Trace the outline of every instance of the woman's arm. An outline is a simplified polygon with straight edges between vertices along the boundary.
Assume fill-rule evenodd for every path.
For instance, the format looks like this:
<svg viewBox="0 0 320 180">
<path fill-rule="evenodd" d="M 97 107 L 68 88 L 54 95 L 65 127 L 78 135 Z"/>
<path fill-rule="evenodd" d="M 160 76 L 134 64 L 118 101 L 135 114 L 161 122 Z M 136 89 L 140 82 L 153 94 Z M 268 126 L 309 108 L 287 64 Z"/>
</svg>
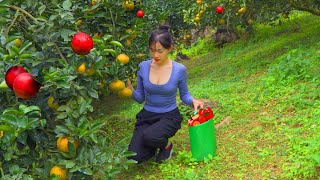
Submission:
<svg viewBox="0 0 320 180">
<path fill-rule="evenodd" d="M 131 84 L 131 82 L 129 79 L 127 85 L 128 85 L 128 89 L 129 87 L 132 91 L 132 99 L 133 99 L 139 103 L 141 104 L 142 103 L 145 101 L 145 97 L 143 81 L 141 69 L 137 72 L 137 85 L 136 89 L 133 88 Z M 140 65 L 138 66 L 141 68 Z"/>
<path fill-rule="evenodd" d="M 188 90 L 187 81 L 187 76 L 186 69 L 183 65 L 181 76 L 179 81 L 179 85 L 178 86 L 180 94 L 180 98 L 184 103 L 194 107 L 194 111 L 195 111 L 199 108 L 198 107 L 202 108 L 204 107 L 204 103 L 203 102 L 196 99 L 192 97 Z"/>
</svg>

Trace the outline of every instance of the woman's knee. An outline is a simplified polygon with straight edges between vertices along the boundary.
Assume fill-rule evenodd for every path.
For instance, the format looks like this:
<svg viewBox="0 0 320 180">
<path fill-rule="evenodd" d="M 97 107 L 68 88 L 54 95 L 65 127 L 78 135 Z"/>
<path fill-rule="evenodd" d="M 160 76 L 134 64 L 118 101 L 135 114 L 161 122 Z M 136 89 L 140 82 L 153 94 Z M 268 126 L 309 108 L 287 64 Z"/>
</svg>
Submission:
<svg viewBox="0 0 320 180">
<path fill-rule="evenodd" d="M 148 146 L 157 148 L 162 147 L 166 145 L 168 140 L 167 139 L 166 137 L 162 136 L 157 136 L 157 134 L 151 131 L 147 130 L 145 130 L 143 134 L 143 139 L 144 143 Z"/>
</svg>

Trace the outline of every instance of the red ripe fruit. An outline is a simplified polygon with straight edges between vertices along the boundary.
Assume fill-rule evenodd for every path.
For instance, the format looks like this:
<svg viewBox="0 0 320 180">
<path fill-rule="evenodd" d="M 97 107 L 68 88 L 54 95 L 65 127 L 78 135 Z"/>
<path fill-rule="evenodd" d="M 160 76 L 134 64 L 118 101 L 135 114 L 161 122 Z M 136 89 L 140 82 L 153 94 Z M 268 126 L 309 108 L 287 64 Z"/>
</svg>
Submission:
<svg viewBox="0 0 320 180">
<path fill-rule="evenodd" d="M 144 12 L 142 10 L 138 10 L 136 14 L 138 16 L 136 17 L 143 18 L 144 16 Z"/>
<path fill-rule="evenodd" d="M 224 9 L 223 7 L 219 6 L 217 6 L 216 9 L 216 13 L 220 14 L 223 13 Z"/>
<path fill-rule="evenodd" d="M 8 69 L 5 76 L 5 80 L 7 85 L 10 89 L 13 89 L 13 83 L 15 79 L 19 74 L 27 72 L 26 71 L 23 67 L 19 66 L 12 66 L 12 67 Z"/>
<path fill-rule="evenodd" d="M 33 98 L 31 97 L 35 97 L 39 90 L 41 86 L 41 84 L 37 81 L 32 78 L 33 75 L 28 73 L 20 73 L 15 79 L 13 83 L 13 90 L 16 96 L 22 99 L 23 99 L 27 100 Z"/>
<path fill-rule="evenodd" d="M 91 49 L 92 49 L 94 44 L 93 43 L 92 37 L 87 34 L 83 32 L 78 32 L 80 33 L 76 33 L 72 38 L 71 43 L 71 47 L 74 52 L 75 53 L 79 55 L 86 55 L 90 53 Z"/>
</svg>

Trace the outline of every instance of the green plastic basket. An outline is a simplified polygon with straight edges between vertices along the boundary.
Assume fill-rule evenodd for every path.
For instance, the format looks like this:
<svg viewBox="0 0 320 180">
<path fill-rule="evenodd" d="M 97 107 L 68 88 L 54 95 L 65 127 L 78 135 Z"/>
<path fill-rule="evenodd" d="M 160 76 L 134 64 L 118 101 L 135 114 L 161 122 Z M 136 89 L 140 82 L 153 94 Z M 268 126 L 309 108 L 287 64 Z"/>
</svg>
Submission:
<svg viewBox="0 0 320 180">
<path fill-rule="evenodd" d="M 190 144 L 192 155 L 193 158 L 197 161 L 203 161 L 206 157 L 210 156 L 208 155 L 215 156 L 216 154 L 216 137 L 214 124 L 212 119 L 201 124 L 194 126 L 189 126 L 189 132 Z"/>
</svg>

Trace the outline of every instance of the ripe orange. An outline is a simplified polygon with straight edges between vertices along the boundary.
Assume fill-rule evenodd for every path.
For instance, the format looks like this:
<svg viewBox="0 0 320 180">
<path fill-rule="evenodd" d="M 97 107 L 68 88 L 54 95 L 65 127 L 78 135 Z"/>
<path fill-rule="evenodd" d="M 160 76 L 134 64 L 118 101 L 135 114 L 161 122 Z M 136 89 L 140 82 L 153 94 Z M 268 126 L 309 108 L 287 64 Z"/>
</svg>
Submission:
<svg viewBox="0 0 320 180">
<path fill-rule="evenodd" d="M 194 20 L 196 23 L 200 21 L 200 17 L 198 16 L 197 15 L 194 19 Z"/>
<path fill-rule="evenodd" d="M 118 92 L 118 96 L 121 98 L 130 98 L 132 96 L 132 92 L 131 89 L 127 88 L 124 88 L 124 89 Z"/>
<path fill-rule="evenodd" d="M 123 64 L 125 65 L 126 64 L 129 62 L 129 56 L 128 56 L 125 54 L 122 53 L 117 56 L 117 60 L 118 60 Z M 131 45 L 131 40 L 130 43 Z"/>
<path fill-rule="evenodd" d="M 127 1 L 126 0 L 123 6 L 126 11 L 130 11 L 134 9 L 134 4 Z"/>
<path fill-rule="evenodd" d="M 61 168 L 57 166 L 53 166 L 50 171 L 50 175 L 54 175 L 59 177 L 59 180 L 67 180 L 67 170 L 65 168 Z"/>
<path fill-rule="evenodd" d="M 83 21 L 80 19 L 76 21 L 76 25 L 79 26 L 81 25 Z"/>
<path fill-rule="evenodd" d="M 54 103 L 54 99 L 51 95 L 47 100 L 47 103 L 49 107 L 53 109 L 56 109 L 60 106 L 56 103 Z"/>
<path fill-rule="evenodd" d="M 126 30 L 126 33 L 131 34 L 131 39 L 135 39 L 137 36 L 137 35 L 133 30 L 129 28 L 129 29 Z"/>
<path fill-rule="evenodd" d="M 247 12 L 247 8 L 246 7 L 242 7 L 242 8 L 238 10 L 238 14 L 243 14 Z"/>
<path fill-rule="evenodd" d="M 202 3 L 202 0 L 196 0 L 196 4 L 198 4 L 198 5 Z"/>
<path fill-rule="evenodd" d="M 126 39 L 126 44 L 127 46 L 131 46 L 132 40 L 130 39 Z"/>
<path fill-rule="evenodd" d="M 15 46 L 19 48 L 20 47 L 22 43 L 21 39 L 17 38 L 14 43 Z"/>
<path fill-rule="evenodd" d="M 93 6 L 97 4 L 96 0 L 92 0 L 91 3 Z"/>
<path fill-rule="evenodd" d="M 70 137 L 65 137 L 61 136 L 63 137 L 59 137 L 57 141 L 57 147 L 59 151 L 67 153 L 69 152 L 68 145 L 69 140 L 67 139 Z M 73 141 L 72 143 L 76 149 L 79 147 L 80 142 L 77 140 Z"/>
<path fill-rule="evenodd" d="M 252 25 L 254 23 L 253 19 L 250 19 L 246 22 L 250 25 Z"/>
<path fill-rule="evenodd" d="M 218 22 L 220 25 L 224 25 L 225 24 L 225 20 L 222 18 L 218 20 Z"/>
<path fill-rule="evenodd" d="M 125 83 L 123 81 L 119 80 L 115 80 L 113 81 L 109 84 L 109 87 L 112 92 L 113 91 L 120 91 L 124 89 L 125 87 Z"/>
<path fill-rule="evenodd" d="M 80 74 L 82 74 L 86 72 L 86 67 L 84 63 L 81 64 L 81 65 L 77 67 L 76 71 Z"/>
<path fill-rule="evenodd" d="M 201 15 L 205 12 L 204 11 L 202 8 L 199 12 L 199 15 Z"/>
</svg>

